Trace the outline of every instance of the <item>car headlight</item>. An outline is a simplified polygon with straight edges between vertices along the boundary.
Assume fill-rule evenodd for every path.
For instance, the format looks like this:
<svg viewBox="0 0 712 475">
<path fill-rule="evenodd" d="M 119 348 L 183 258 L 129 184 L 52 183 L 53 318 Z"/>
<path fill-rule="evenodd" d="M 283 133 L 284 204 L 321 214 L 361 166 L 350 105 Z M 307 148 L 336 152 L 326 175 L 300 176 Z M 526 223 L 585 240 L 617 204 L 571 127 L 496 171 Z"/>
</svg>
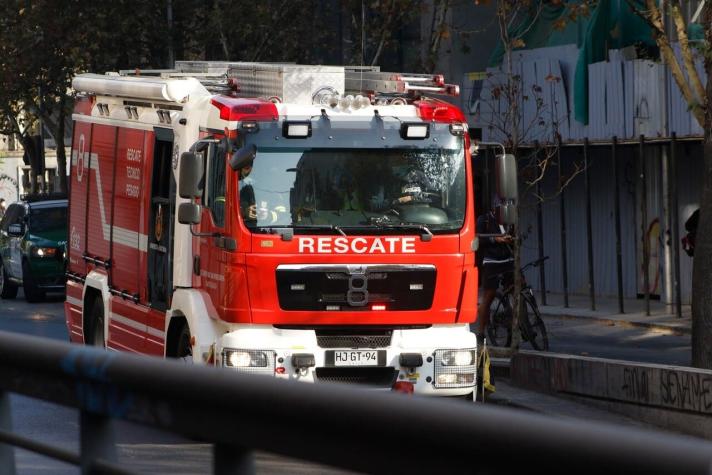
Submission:
<svg viewBox="0 0 712 475">
<path fill-rule="evenodd" d="M 273 351 L 263 350 L 228 349 L 224 349 L 222 357 L 223 366 L 246 372 L 257 373 L 263 372 L 266 373 L 273 373 L 275 364 L 275 354 Z"/>
<path fill-rule="evenodd" d="M 57 249 L 49 247 L 43 247 L 33 246 L 31 249 L 32 256 L 41 258 L 46 257 L 54 257 L 57 253 Z"/>
<path fill-rule="evenodd" d="M 434 370 L 434 377 L 433 384 L 436 389 L 471 387 L 475 385 L 477 368 L 476 363 L 476 349 L 443 349 L 435 351 Z"/>
</svg>

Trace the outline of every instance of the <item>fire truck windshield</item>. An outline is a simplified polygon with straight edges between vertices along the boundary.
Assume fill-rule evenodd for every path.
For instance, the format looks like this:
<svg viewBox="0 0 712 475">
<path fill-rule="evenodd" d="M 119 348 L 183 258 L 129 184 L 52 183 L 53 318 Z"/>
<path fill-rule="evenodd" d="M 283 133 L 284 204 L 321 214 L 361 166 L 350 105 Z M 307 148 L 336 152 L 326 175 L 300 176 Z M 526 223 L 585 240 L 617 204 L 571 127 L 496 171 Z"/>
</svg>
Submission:
<svg viewBox="0 0 712 475">
<path fill-rule="evenodd" d="M 303 148 L 260 148 L 252 168 L 240 172 L 239 196 L 242 220 L 254 232 L 269 232 L 274 228 L 293 228 L 295 233 L 391 234 L 423 225 L 435 234 L 457 232 L 463 225 L 466 202 L 466 181 L 464 152 L 462 148 L 454 149 L 433 148 L 427 149 L 407 148 L 351 149 Z"/>
</svg>

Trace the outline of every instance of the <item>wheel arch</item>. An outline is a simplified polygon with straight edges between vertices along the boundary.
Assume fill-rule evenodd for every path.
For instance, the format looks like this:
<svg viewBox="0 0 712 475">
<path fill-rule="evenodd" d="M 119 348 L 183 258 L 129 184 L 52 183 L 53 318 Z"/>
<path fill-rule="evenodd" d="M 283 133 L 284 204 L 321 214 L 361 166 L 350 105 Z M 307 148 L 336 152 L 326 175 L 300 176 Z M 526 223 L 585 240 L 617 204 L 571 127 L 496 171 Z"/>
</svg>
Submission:
<svg viewBox="0 0 712 475">
<path fill-rule="evenodd" d="M 166 334 L 166 356 L 168 356 L 169 345 L 175 345 L 182 326 L 187 324 L 193 343 L 193 357 L 195 363 L 203 363 L 207 361 L 211 348 L 217 341 L 220 335 L 224 332 L 216 311 L 206 293 L 193 289 L 183 289 L 179 288 L 173 293 L 172 306 L 168 318 Z"/>
</svg>

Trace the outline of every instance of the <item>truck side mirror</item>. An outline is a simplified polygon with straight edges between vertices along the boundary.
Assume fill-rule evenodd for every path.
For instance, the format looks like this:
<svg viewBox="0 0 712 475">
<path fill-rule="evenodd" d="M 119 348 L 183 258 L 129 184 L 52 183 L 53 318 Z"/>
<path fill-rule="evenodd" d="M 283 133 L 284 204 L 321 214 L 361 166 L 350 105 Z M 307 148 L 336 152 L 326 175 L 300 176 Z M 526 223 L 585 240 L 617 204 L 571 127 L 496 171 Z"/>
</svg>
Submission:
<svg viewBox="0 0 712 475">
<path fill-rule="evenodd" d="M 242 147 L 234 153 L 230 159 L 230 167 L 235 171 L 236 171 L 248 165 L 253 162 L 256 156 L 256 147 L 253 143 L 252 145 L 247 145 Z"/>
<path fill-rule="evenodd" d="M 185 152 L 181 155 L 180 162 L 179 194 L 180 198 L 193 199 L 198 197 L 202 194 L 199 188 L 199 181 L 202 175 L 202 164 L 197 154 L 190 152 Z"/>
<path fill-rule="evenodd" d="M 516 219 L 516 204 L 502 204 L 497 207 L 497 218 L 498 224 L 507 225 L 515 225 L 517 220 Z"/>
<path fill-rule="evenodd" d="M 178 219 L 179 223 L 192 225 L 200 223 L 201 219 L 201 206 L 195 203 L 181 203 L 178 208 Z"/>
<path fill-rule="evenodd" d="M 497 192 L 498 196 L 503 200 L 508 201 L 516 201 L 518 197 L 518 188 L 517 165 L 515 156 L 511 154 L 505 154 L 496 156 L 496 161 L 495 168 L 496 172 Z"/>
</svg>

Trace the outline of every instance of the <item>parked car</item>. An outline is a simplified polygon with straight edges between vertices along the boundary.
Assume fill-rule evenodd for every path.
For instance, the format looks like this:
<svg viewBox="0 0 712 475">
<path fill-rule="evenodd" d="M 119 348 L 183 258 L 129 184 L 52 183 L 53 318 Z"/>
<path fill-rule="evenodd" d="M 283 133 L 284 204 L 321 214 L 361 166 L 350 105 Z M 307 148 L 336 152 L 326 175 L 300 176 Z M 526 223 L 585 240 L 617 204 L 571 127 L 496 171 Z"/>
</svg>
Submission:
<svg viewBox="0 0 712 475">
<path fill-rule="evenodd" d="M 0 297 L 7 300 L 16 297 L 18 288 L 22 285 L 26 301 L 31 302 L 41 301 L 47 292 L 65 292 L 65 282 L 67 227 L 67 199 L 47 199 L 47 196 L 23 199 L 10 205 L 0 223 Z"/>
</svg>

